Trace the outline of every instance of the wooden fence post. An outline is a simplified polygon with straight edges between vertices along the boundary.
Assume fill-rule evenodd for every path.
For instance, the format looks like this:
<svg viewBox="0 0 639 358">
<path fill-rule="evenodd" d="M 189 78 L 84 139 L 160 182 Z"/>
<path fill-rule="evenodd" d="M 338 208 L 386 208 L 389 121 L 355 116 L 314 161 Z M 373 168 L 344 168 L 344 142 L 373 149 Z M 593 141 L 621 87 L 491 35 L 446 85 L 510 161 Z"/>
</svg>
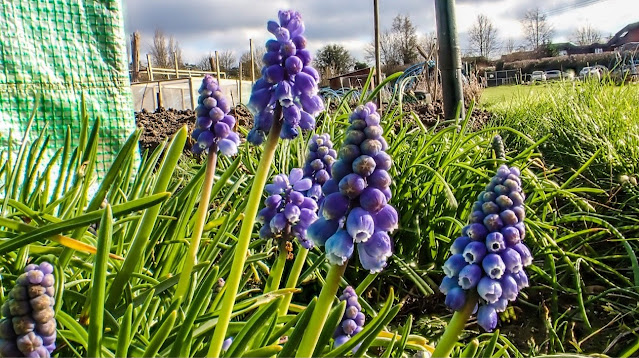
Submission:
<svg viewBox="0 0 639 358">
<path fill-rule="evenodd" d="M 177 53 L 178 52 L 174 51 L 174 55 L 175 69 L 175 73 L 176 79 L 179 78 L 179 66 L 178 62 Z"/>
<path fill-rule="evenodd" d="M 215 52 L 216 74 L 218 83 L 219 86 L 221 83 L 220 69 L 219 60 L 219 54 L 217 50 Z"/>
<path fill-rule="evenodd" d="M 151 61 L 150 56 L 149 54 L 146 54 L 147 62 L 147 72 L 149 80 L 149 81 L 153 81 L 154 80 L 153 77 L 152 65 Z"/>
<path fill-rule="evenodd" d="M 139 82 L 139 43 L 140 35 L 137 31 L 133 33 L 131 42 L 132 62 L 132 71 L 131 82 Z"/>
</svg>

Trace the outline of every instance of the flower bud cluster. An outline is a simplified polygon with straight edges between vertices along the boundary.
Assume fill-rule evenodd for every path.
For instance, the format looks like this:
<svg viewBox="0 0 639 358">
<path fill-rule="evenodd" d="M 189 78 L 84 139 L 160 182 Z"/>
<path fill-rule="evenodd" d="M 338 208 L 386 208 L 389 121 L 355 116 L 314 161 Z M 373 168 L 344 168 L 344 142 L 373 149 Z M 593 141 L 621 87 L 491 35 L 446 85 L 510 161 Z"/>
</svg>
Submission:
<svg viewBox="0 0 639 358">
<path fill-rule="evenodd" d="M 351 286 L 347 286 L 344 290 L 342 295 L 339 297 L 340 301 L 346 301 L 346 308 L 342 320 L 333 335 L 334 341 L 334 347 L 338 347 L 342 345 L 352 338 L 355 335 L 362 331 L 365 321 L 365 316 L 359 303 L 357 294 Z M 353 347 L 353 353 L 355 353 L 361 344 Z"/>
<path fill-rule="evenodd" d="M 191 135 L 197 142 L 193 147 L 193 151 L 197 154 L 207 151 L 215 144 L 221 153 L 227 156 L 235 155 L 238 151 L 237 147 L 240 143 L 238 134 L 233 131 L 236 121 L 234 117 L 228 114 L 230 110 L 230 104 L 221 91 L 217 82 L 211 75 L 206 75 L 199 90 L 198 106 L 196 108 L 196 127 Z"/>
<path fill-rule="evenodd" d="M 54 286 L 53 266 L 47 262 L 43 262 L 39 265 L 31 264 L 25 268 L 25 272 L 17 278 L 16 284 L 9 294 L 9 299 L 2 305 L 2 314 L 3 318 L 0 322 L 0 357 L 49 357 L 55 348 L 56 332 L 56 321 L 54 317 Z"/>
<path fill-rule="evenodd" d="M 344 143 L 338 154 L 338 160 L 332 165 L 332 177 L 322 187 L 325 196 L 320 209 L 320 217 L 308 230 L 308 236 L 317 245 L 326 247 L 326 257 L 331 264 L 342 265 L 352 256 L 356 243 L 360 262 L 364 268 L 374 273 L 382 270 L 386 265 L 386 259 L 392 255 L 392 244 L 388 234 L 398 227 L 398 213 L 388 202 L 391 198 L 390 186 L 392 179 L 388 172 L 392 164 L 391 158 L 385 151 L 388 146 L 384 138 L 379 116 L 374 102 L 356 107 L 349 120 L 351 124 L 346 133 Z"/>
<path fill-rule="evenodd" d="M 532 257 L 529 249 L 523 242 L 525 235 L 524 219 L 525 215 L 524 203 L 525 197 L 521 187 L 520 172 L 518 168 L 502 165 L 486 187 L 479 195 L 470 217 L 470 224 L 462 228 L 462 235 L 453 242 L 450 249 L 452 254 L 444 264 L 443 268 L 445 276 L 439 289 L 446 295 L 446 305 L 454 310 L 460 310 L 464 305 L 470 291 L 476 291 L 480 299 L 480 306 L 477 315 L 478 323 L 487 331 L 491 331 L 497 326 L 497 312 L 503 312 L 510 301 L 515 301 L 520 290 L 528 286 L 528 280 L 524 268 L 532 263 Z"/>
<path fill-rule="evenodd" d="M 270 195 L 265 202 L 265 207 L 258 214 L 257 221 L 263 225 L 259 233 L 260 238 L 280 238 L 289 241 L 296 237 L 304 247 L 308 248 L 312 247 L 312 243 L 307 239 L 307 229 L 317 218 L 317 205 L 316 201 L 302 194 L 311 188 L 313 181 L 309 178 L 303 178 L 303 169 L 296 168 L 291 170 L 290 175 L 280 174 L 275 176 L 271 184 L 267 184 L 265 189 Z"/>
<path fill-rule="evenodd" d="M 336 160 L 337 152 L 333 149 L 333 145 L 328 134 L 316 135 L 315 133 L 309 141 L 307 157 L 303 170 L 304 176 L 311 179 L 313 184 L 309 190 L 305 193 L 307 197 L 313 198 L 320 204 L 324 196 L 322 187 L 331 177 L 331 171 L 333 164 Z"/>
<path fill-rule="evenodd" d="M 314 129 L 315 123 L 315 116 L 325 108 L 322 99 L 318 94 L 319 73 L 311 65 L 312 57 L 303 34 L 305 29 L 301 16 L 297 11 L 279 11 L 279 22 L 269 21 L 266 28 L 277 38 L 268 40 L 266 44 L 267 51 L 262 59 L 264 64 L 262 71 L 262 77 L 254 84 L 248 107 L 255 113 L 254 127 L 247 136 L 247 140 L 256 145 L 261 144 L 269 132 L 274 120 L 281 120 L 275 117 L 277 104 L 281 107 L 281 114 L 283 118 L 282 128 L 279 134 L 282 139 L 294 139 L 299 133 L 298 127 L 304 130 Z"/>
</svg>

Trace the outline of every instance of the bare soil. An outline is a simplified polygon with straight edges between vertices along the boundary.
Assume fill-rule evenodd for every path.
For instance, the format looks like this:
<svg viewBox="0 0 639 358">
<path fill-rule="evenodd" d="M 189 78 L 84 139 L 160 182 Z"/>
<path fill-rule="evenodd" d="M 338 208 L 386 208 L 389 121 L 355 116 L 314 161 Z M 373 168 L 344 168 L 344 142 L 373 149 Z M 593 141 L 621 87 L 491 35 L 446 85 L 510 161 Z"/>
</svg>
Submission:
<svg viewBox="0 0 639 358">
<path fill-rule="evenodd" d="M 190 134 L 194 128 L 196 118 L 194 110 L 177 110 L 160 108 L 154 112 L 149 112 L 144 110 L 135 113 L 137 126 L 143 129 L 139 143 L 139 147 L 142 154 L 146 151 L 150 153 L 164 140 L 168 138 L 178 131 L 183 125 L 187 125 Z M 229 114 L 235 117 L 239 126 L 249 127 L 252 115 L 245 106 L 237 106 L 232 108 Z M 184 152 L 189 152 L 194 142 L 190 137 L 184 148 Z"/>
<path fill-rule="evenodd" d="M 437 121 L 443 119 L 444 115 L 443 105 L 441 101 L 439 101 L 428 104 L 422 102 L 410 103 L 403 103 L 403 111 L 414 111 L 420 119 L 427 127 L 435 125 Z M 473 129 L 478 129 L 480 128 L 491 119 L 491 113 L 481 108 L 475 107 L 471 115 L 471 122 Z"/>
</svg>

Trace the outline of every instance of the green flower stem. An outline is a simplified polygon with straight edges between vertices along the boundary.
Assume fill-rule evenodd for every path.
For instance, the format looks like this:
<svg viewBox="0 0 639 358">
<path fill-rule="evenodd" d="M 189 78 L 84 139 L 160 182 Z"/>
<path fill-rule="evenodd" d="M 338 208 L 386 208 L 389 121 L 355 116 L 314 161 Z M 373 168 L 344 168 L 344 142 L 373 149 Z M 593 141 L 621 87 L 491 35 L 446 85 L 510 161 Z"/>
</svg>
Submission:
<svg viewBox="0 0 639 358">
<path fill-rule="evenodd" d="M 200 199 L 195 217 L 194 225 L 189 248 L 187 255 L 185 259 L 174 296 L 174 301 L 182 300 L 189 287 L 192 270 L 197 260 L 197 254 L 204 227 L 207 217 L 210 200 L 211 192 L 213 185 L 217 161 L 217 146 L 215 143 L 209 150 L 207 159 L 205 175 Z"/>
<path fill-rule="evenodd" d="M 281 239 L 278 248 L 278 254 L 274 263 L 271 269 L 265 286 L 264 293 L 268 293 L 275 290 L 279 289 L 280 284 L 285 265 L 287 260 L 288 253 L 286 249 L 286 241 Z"/>
<path fill-rule="evenodd" d="M 288 277 L 285 288 L 294 288 L 297 286 L 298 280 L 304 266 L 309 250 L 304 248 L 300 246 L 295 258 L 294 262 Z M 293 294 L 292 292 L 285 295 L 280 305 L 279 310 L 279 315 L 282 316 L 286 315 L 291 302 L 292 300 Z"/>
<path fill-rule="evenodd" d="M 458 340 L 460 335 L 471 315 L 477 302 L 477 298 L 475 294 L 470 294 L 467 299 L 467 302 L 461 310 L 455 312 L 442 337 L 436 346 L 434 351 L 431 356 L 433 358 L 448 358 Z"/>
<path fill-rule="evenodd" d="M 248 249 L 262 195 L 263 190 L 266 184 L 270 168 L 278 142 L 281 128 L 281 107 L 278 105 L 275 110 L 275 119 L 269 133 L 260 162 L 258 166 L 245 210 L 241 228 L 237 243 L 235 245 L 234 257 L 229 275 L 225 285 L 226 291 L 223 297 L 217 324 L 214 331 L 210 347 L 207 357 L 219 357 L 221 352 L 222 345 L 225 338 L 233 310 L 235 300 L 244 269 Z"/>
<path fill-rule="evenodd" d="M 343 265 L 331 265 L 326 278 L 326 282 L 321 291 L 310 319 L 309 324 L 302 339 L 297 352 L 296 357 L 300 357 L 311 358 L 314 351 L 321 332 L 325 323 L 339 286 L 341 279 L 346 267 L 346 263 Z"/>
</svg>

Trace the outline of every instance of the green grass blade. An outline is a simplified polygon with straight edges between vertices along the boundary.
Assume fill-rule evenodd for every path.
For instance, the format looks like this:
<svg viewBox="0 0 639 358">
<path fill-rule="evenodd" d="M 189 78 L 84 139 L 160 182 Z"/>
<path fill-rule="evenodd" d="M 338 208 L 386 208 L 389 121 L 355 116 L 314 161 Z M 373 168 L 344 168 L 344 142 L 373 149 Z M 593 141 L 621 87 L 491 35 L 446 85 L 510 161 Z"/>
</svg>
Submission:
<svg viewBox="0 0 639 358">
<path fill-rule="evenodd" d="M 104 211 L 100 224 L 97 248 L 93 268 L 91 295 L 91 303 L 89 324 L 87 356 L 92 357 L 100 357 L 102 342 L 104 311 L 104 301 L 105 297 L 108 255 L 111 247 L 112 225 L 113 220 L 111 206 L 107 205 Z"/>
</svg>

